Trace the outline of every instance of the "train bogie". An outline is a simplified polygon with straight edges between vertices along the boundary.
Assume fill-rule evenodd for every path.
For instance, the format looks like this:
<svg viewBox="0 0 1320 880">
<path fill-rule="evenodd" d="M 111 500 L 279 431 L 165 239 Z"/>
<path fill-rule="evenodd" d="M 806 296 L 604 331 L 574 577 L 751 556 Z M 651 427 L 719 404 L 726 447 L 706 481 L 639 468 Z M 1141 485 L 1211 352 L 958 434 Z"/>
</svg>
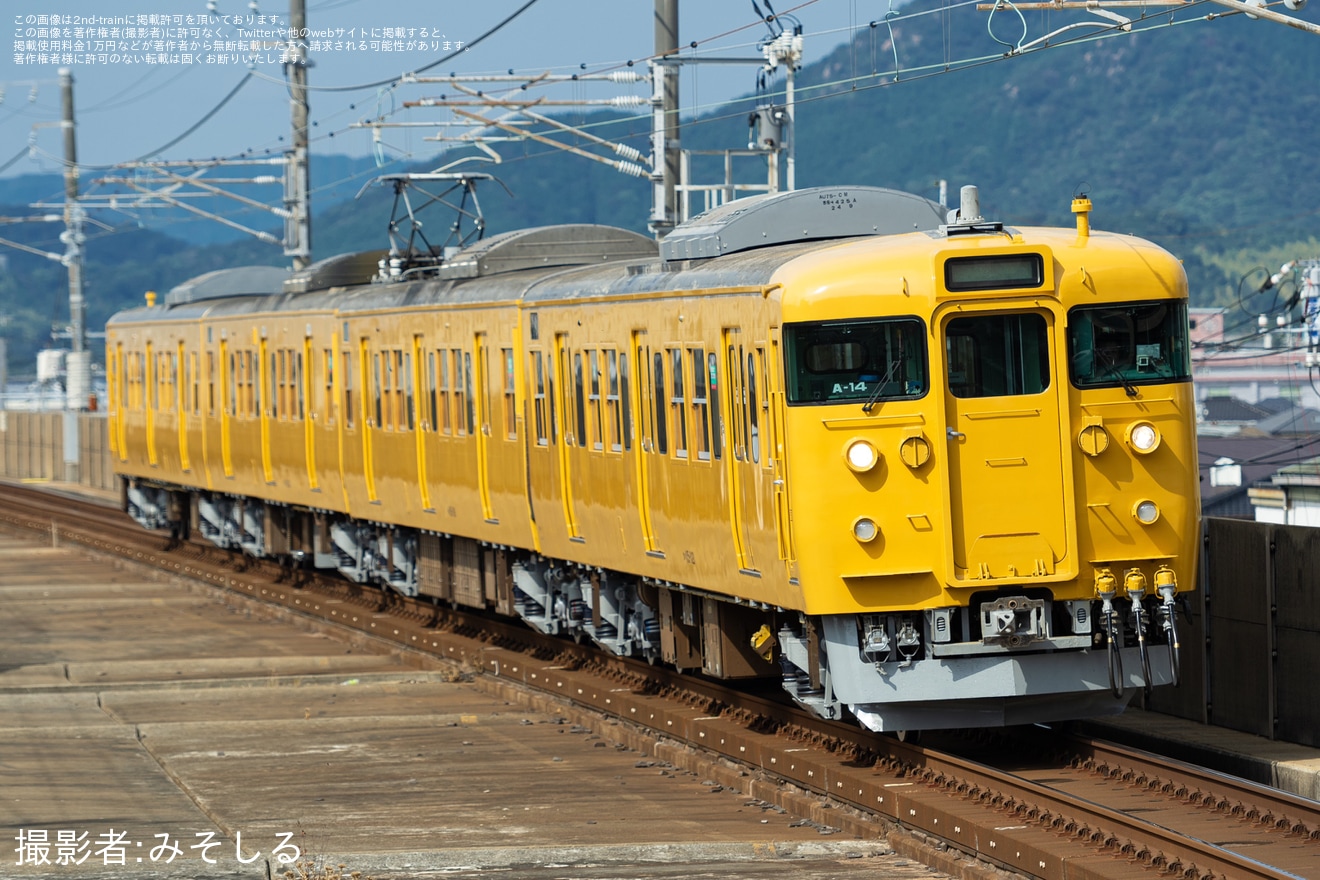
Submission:
<svg viewBox="0 0 1320 880">
<path fill-rule="evenodd" d="M 857 188 L 799 192 L 739 201 L 679 229 L 662 246 L 604 227 L 557 227 L 496 237 L 411 280 L 305 273 L 283 285 L 245 275 L 232 286 L 115 316 L 109 328 L 112 434 L 132 513 L 148 528 L 179 523 L 181 502 L 201 535 L 220 545 L 327 569 L 401 593 L 518 615 L 540 631 L 594 641 L 608 651 L 725 677 L 780 677 L 794 699 L 831 718 L 849 715 L 878 730 L 1041 720 L 1119 710 L 1133 690 L 1177 679 L 1175 595 L 1191 587 L 1197 528 L 1194 428 L 1187 361 L 1185 277 L 1172 256 L 1137 240 L 1078 229 L 1012 229 L 978 220 L 942 225 L 934 205 L 909 195 Z"/>
</svg>

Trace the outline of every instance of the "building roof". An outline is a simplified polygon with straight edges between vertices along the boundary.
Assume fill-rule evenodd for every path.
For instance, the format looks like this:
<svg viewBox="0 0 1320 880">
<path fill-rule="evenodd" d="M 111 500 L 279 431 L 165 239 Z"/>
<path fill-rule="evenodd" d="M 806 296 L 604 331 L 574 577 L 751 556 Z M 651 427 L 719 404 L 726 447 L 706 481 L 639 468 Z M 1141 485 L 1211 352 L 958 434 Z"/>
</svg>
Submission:
<svg viewBox="0 0 1320 880">
<path fill-rule="evenodd" d="M 1314 434 L 1320 431 L 1320 412 L 1306 408 L 1296 408 L 1296 409 L 1280 412 L 1256 422 L 1256 427 L 1261 431 L 1275 436 L 1307 434 Z"/>
<path fill-rule="evenodd" d="M 1257 401 L 1255 406 L 1266 411 L 1271 414 L 1276 414 L 1280 412 L 1290 411 L 1297 407 L 1297 403 L 1287 398 L 1279 397 L 1274 397 Z"/>
<path fill-rule="evenodd" d="M 1302 486 L 1320 486 L 1320 457 L 1314 457 L 1279 469 L 1271 478 L 1271 482 L 1275 485 Z"/>
<path fill-rule="evenodd" d="M 1271 415 L 1271 411 L 1233 397 L 1223 396 L 1219 397 L 1209 397 L 1201 402 L 1202 421 L 1213 423 L 1223 423 L 1228 422 L 1244 424 L 1255 423 Z"/>
<path fill-rule="evenodd" d="M 1216 515 L 1217 509 L 1231 506 L 1235 495 L 1245 496 L 1247 487 L 1259 482 L 1268 481 L 1280 468 L 1296 464 L 1320 451 L 1320 435 L 1301 447 L 1297 437 L 1226 437 L 1198 435 L 1198 450 L 1202 509 L 1208 515 Z M 1223 458 L 1241 467 L 1241 479 L 1239 485 L 1214 485 L 1222 478 L 1233 474 L 1232 469 L 1223 469 L 1212 474 L 1212 470 Z"/>
</svg>

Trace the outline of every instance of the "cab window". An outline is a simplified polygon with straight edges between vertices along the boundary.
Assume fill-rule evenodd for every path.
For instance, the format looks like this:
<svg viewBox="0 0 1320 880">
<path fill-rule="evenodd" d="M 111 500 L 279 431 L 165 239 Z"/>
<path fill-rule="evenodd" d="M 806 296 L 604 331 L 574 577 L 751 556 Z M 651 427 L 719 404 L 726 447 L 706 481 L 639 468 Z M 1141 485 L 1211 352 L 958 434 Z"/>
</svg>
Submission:
<svg viewBox="0 0 1320 880">
<path fill-rule="evenodd" d="M 1102 387 L 1129 387 L 1141 384 L 1187 381 L 1191 378 L 1189 350 L 1187 310 L 1184 301 L 1153 301 L 1073 308 L 1069 313 L 1068 339 L 1070 374 L 1073 384 L 1079 388 Z"/>
<path fill-rule="evenodd" d="M 920 398 L 927 392 L 928 384 L 923 324 L 917 318 L 899 318 L 786 324 L 784 328 L 786 347 L 787 397 L 788 404 L 824 404 L 857 401 L 862 402 Z"/>
</svg>

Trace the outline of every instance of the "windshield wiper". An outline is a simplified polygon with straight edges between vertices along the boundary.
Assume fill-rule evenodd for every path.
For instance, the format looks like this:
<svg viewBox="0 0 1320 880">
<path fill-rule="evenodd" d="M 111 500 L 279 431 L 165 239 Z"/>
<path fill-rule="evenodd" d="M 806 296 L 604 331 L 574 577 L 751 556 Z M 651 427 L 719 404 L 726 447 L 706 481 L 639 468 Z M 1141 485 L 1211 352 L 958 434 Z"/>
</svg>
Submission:
<svg viewBox="0 0 1320 880">
<path fill-rule="evenodd" d="M 1113 377 L 1117 379 L 1129 397 L 1136 398 L 1139 394 L 1137 387 L 1124 375 L 1107 353 L 1097 347 L 1094 351 L 1105 367 Z"/>
<path fill-rule="evenodd" d="M 889 362 L 888 371 L 883 380 L 879 381 L 874 392 L 863 406 L 862 409 L 865 414 L 869 415 L 900 363 L 898 360 Z"/>
</svg>

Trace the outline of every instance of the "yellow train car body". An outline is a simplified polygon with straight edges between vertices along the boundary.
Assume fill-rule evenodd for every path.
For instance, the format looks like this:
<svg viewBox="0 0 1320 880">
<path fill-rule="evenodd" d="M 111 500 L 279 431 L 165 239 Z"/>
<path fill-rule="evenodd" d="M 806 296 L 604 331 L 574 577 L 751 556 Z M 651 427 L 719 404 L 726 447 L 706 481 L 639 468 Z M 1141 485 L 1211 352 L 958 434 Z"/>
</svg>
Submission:
<svg viewBox="0 0 1320 880">
<path fill-rule="evenodd" d="M 780 675 L 797 701 L 829 717 L 850 714 L 874 730 L 1003 723 L 1118 711 L 1135 689 L 1177 679 L 1175 595 L 1193 587 L 1198 523 L 1193 405 L 1186 345 L 1186 280 L 1176 259 L 1146 241 L 1098 232 L 940 222 L 935 205 L 892 191 L 851 187 L 742 200 L 680 228 L 662 245 L 606 227 L 551 227 L 499 236 L 415 276 L 374 278 L 375 258 L 337 258 L 292 278 L 255 269 L 198 278 L 157 305 L 115 315 L 106 331 L 112 439 L 130 510 L 145 526 L 198 531 L 222 546 L 324 568 L 406 593 L 517 614 L 539 630 L 590 637 L 605 648 L 726 677 Z"/>
</svg>

